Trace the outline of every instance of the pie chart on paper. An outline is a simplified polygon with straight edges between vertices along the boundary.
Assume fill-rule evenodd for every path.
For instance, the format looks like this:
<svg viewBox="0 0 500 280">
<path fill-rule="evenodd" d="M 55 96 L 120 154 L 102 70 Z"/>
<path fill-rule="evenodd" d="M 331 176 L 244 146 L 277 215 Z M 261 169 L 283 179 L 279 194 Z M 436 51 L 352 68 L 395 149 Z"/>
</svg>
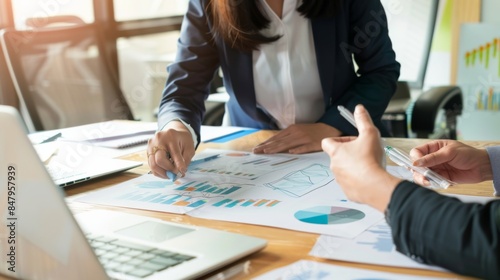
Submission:
<svg viewBox="0 0 500 280">
<path fill-rule="evenodd" d="M 334 206 L 318 206 L 306 209 L 297 211 L 294 215 L 295 218 L 302 222 L 313 224 L 325 225 L 338 224 L 344 224 L 359 221 L 365 217 L 365 213 L 359 210 L 350 208 Z"/>
</svg>

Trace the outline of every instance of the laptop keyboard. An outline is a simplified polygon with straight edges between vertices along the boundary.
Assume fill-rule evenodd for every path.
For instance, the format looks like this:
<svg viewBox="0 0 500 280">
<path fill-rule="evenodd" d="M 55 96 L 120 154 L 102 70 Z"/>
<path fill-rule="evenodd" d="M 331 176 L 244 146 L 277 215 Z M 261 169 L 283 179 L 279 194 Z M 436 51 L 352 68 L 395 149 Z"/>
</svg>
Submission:
<svg viewBox="0 0 500 280">
<path fill-rule="evenodd" d="M 177 265 L 186 261 L 194 259 L 196 257 L 155 248 L 111 237 L 96 235 L 86 235 L 89 241 L 101 263 L 107 272 L 116 272 L 140 278 L 146 277 L 152 274 Z"/>
</svg>

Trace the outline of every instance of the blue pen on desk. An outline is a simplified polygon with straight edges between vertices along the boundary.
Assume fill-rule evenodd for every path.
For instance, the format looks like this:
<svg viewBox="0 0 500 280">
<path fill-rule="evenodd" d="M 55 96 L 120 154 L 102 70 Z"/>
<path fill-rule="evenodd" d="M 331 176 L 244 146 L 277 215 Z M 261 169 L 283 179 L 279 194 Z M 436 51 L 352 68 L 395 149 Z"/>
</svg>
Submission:
<svg viewBox="0 0 500 280">
<path fill-rule="evenodd" d="M 426 167 L 418 167 L 413 165 L 411 160 L 409 156 L 396 148 L 389 146 L 385 146 L 384 149 L 387 155 L 392 161 L 400 166 L 410 169 L 426 177 L 430 181 L 432 186 L 436 188 L 441 188 L 445 189 L 454 183 L 450 181 Z M 343 106 L 338 106 L 338 109 L 341 115 L 355 127 L 357 128 L 353 114 Z"/>
<path fill-rule="evenodd" d="M 221 154 L 217 154 L 215 155 L 214 155 L 199 159 L 191 161 L 191 162 L 189 165 L 189 167 L 191 167 L 201 163 L 213 160 L 219 157 L 220 155 Z M 180 173 L 178 174 L 174 174 L 173 172 L 169 171 L 167 171 L 166 174 L 172 181 L 175 181 Z"/>
</svg>

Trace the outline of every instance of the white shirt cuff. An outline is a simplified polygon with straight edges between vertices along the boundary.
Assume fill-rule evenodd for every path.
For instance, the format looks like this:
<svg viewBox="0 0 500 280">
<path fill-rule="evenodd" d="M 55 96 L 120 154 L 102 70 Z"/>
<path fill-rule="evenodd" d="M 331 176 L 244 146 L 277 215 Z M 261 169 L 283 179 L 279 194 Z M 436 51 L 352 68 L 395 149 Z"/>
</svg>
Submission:
<svg viewBox="0 0 500 280">
<path fill-rule="evenodd" d="M 492 171 L 493 173 L 493 181 L 494 195 L 496 196 L 500 196 L 500 146 L 492 146 L 490 147 L 486 147 L 486 150 L 490 159 Z"/>
<path fill-rule="evenodd" d="M 160 130 L 161 131 L 163 131 L 168 124 L 169 123 L 173 121 L 179 121 L 188 129 L 191 134 L 193 140 L 194 146 L 195 147 L 196 147 L 198 143 L 197 140 L 197 136 L 193 128 L 189 124 L 178 118 L 176 118 L 167 122 Z"/>
</svg>

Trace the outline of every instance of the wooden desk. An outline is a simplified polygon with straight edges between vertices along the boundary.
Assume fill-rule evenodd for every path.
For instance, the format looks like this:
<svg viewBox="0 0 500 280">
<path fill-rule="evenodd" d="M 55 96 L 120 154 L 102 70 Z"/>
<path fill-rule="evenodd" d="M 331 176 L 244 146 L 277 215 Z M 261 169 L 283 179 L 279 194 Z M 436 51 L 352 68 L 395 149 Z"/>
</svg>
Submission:
<svg viewBox="0 0 500 280">
<path fill-rule="evenodd" d="M 250 272 L 246 276 L 240 275 L 236 279 L 250 279 L 263 273 L 289 264 L 302 259 L 312 260 L 358 268 L 363 268 L 388 272 L 401 273 L 425 276 L 467 278 L 448 273 L 414 269 L 380 266 L 356 263 L 352 263 L 321 259 L 309 256 L 309 252 L 314 245 L 319 234 L 313 234 L 263 226 L 236 223 L 195 218 L 183 215 L 122 208 L 98 206 L 72 202 L 69 207 L 75 212 L 102 208 L 121 211 L 154 217 L 170 221 L 181 223 L 208 227 L 251 235 L 268 240 L 268 245 L 264 250 L 246 258 L 251 261 Z M 125 181 L 147 173 L 149 171 L 145 151 L 125 157 L 129 159 L 145 162 L 143 166 L 115 176 L 89 182 L 67 190 L 68 197 L 74 195 Z M 270 137 L 274 133 L 270 131 L 259 131 L 259 132 L 222 144 L 209 143 L 200 145 L 198 151 L 208 148 L 217 148 L 221 149 L 251 151 L 252 147 Z M 492 196 L 492 185 L 490 181 L 480 184 L 455 186 L 441 192 L 472 195 Z M 413 147 L 428 141 L 423 139 L 394 139 L 387 139 L 387 143 L 407 151 Z M 465 142 L 476 147 L 483 147 L 500 143 L 484 142 Z"/>
</svg>

